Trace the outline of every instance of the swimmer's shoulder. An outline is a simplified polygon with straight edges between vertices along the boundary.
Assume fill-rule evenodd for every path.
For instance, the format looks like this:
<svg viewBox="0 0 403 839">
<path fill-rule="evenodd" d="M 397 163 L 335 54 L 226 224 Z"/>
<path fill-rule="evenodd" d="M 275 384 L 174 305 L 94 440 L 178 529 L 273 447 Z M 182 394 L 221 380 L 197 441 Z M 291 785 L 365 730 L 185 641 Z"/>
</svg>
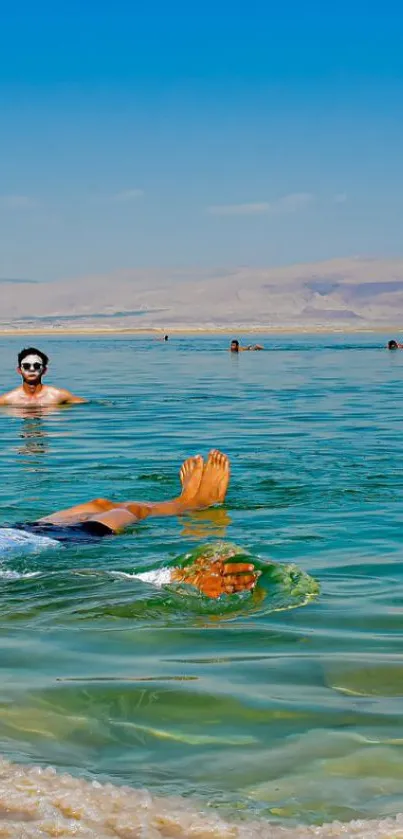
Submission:
<svg viewBox="0 0 403 839">
<path fill-rule="evenodd" d="M 23 400 L 23 395 L 24 397 L 22 386 L 18 387 L 5 393 L 0 396 L 0 405 L 16 405 L 20 404 Z"/>
<path fill-rule="evenodd" d="M 76 396 L 66 389 L 52 386 L 44 386 L 44 390 L 46 387 L 46 394 L 52 402 L 54 404 L 76 404 L 85 403 L 86 400 L 78 396 Z"/>
</svg>

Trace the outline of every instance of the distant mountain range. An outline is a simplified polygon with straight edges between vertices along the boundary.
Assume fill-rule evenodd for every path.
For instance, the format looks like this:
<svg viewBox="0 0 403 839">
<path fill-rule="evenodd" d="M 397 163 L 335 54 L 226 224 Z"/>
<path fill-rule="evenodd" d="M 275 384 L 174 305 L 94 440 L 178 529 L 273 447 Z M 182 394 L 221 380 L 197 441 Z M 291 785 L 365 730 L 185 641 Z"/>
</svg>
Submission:
<svg viewBox="0 0 403 839">
<path fill-rule="evenodd" d="M 30 284 L 37 283 L 37 281 L 35 280 L 30 279 L 12 278 L 1 278 L 0 276 L 0 284 L 19 284 L 23 283 L 26 284 L 26 283 Z"/>
<path fill-rule="evenodd" d="M 278 268 L 238 268 L 214 270 L 191 269 L 187 270 L 129 270 L 107 275 L 90 276 L 45 283 L 26 280 L 0 280 L 0 327 L 93 328 L 192 328 L 197 329 L 232 328 L 326 328 L 337 329 L 398 327 L 403 318 L 403 259 L 383 260 L 357 257 Z"/>
</svg>

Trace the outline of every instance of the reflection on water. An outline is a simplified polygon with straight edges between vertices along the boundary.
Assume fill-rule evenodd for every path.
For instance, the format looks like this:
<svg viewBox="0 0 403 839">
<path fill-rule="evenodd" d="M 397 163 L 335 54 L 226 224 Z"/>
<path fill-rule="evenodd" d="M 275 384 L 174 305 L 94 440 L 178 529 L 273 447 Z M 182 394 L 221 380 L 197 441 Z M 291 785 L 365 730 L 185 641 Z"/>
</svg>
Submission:
<svg viewBox="0 0 403 839">
<path fill-rule="evenodd" d="M 42 418 L 53 414 L 57 414 L 61 411 L 71 408 L 71 405 L 54 406 L 30 405 L 18 407 L 16 406 L 2 406 L 2 413 L 12 417 L 23 419 Z"/>
<path fill-rule="evenodd" d="M 54 434 L 54 427 L 65 411 L 71 409 L 71 405 L 55 406 L 47 406 L 33 405 L 17 407 L 7 406 L 2 413 L 8 416 L 21 421 L 18 433 L 18 437 L 24 441 L 22 445 L 17 447 L 16 451 L 20 455 L 30 471 L 38 471 L 45 466 L 41 456 L 48 453 L 49 445 L 49 426 L 46 426 L 46 420 L 51 420 Z"/>
<path fill-rule="evenodd" d="M 29 467 L 34 468 L 40 464 L 40 456 L 45 454 L 48 450 L 48 436 L 43 425 L 40 414 L 35 416 L 25 416 L 22 421 L 21 428 L 19 435 L 24 442 L 17 450 L 19 454 L 28 459 Z"/>
<path fill-rule="evenodd" d="M 223 508 L 211 508 L 213 509 L 200 511 L 189 515 L 181 519 L 183 536 L 193 538 L 199 540 L 204 540 L 209 538 L 220 539 L 224 539 L 228 528 L 231 523 L 231 518 L 227 511 Z"/>
</svg>

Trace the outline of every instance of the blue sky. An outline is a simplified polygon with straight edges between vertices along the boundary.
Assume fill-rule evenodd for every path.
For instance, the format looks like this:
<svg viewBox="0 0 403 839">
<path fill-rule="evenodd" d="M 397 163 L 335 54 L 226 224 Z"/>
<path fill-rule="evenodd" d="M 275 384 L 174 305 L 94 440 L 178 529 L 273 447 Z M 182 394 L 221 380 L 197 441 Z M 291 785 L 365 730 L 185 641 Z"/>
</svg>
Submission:
<svg viewBox="0 0 403 839">
<path fill-rule="evenodd" d="M 359 254 L 385 256 L 402 254 L 403 182 L 403 7 L 397 3 L 348 2 L 222 2 L 195 4 L 180 2 L 140 4 L 118 2 L 56 3 L 23 1 L 3 13 L 0 35 L 0 277 L 51 279 L 143 266 L 192 266 L 273 265 Z"/>
</svg>

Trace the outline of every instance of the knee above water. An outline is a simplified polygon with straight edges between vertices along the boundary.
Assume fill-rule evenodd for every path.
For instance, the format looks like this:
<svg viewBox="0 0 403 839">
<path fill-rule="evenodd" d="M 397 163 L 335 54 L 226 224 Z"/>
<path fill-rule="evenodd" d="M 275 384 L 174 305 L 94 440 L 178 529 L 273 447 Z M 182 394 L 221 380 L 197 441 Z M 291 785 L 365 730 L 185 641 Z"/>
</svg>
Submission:
<svg viewBox="0 0 403 839">
<path fill-rule="evenodd" d="M 100 497 L 98 498 L 93 499 L 91 503 L 98 507 L 99 509 L 103 511 L 111 509 L 111 507 L 115 506 L 112 502 L 105 498 Z"/>
</svg>

